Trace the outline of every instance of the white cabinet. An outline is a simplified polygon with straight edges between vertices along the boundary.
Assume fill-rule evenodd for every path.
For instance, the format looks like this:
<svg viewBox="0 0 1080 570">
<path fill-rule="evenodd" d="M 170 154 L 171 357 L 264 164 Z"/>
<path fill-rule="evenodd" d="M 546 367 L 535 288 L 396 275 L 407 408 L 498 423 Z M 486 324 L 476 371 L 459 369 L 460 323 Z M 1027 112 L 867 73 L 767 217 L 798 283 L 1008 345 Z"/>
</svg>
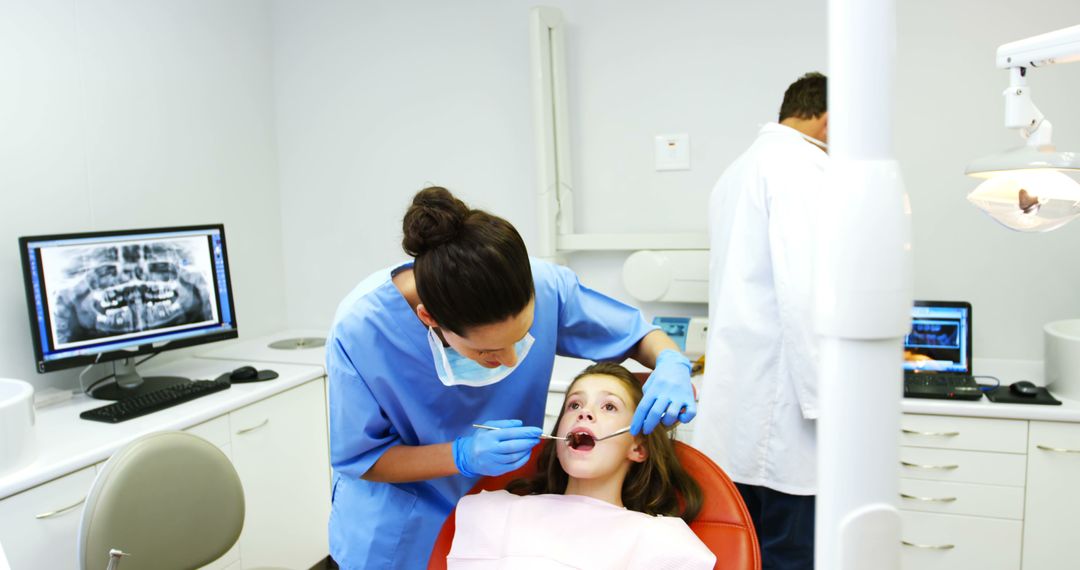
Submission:
<svg viewBox="0 0 1080 570">
<path fill-rule="evenodd" d="M 1080 424 L 1031 421 L 1028 455 L 1028 488 L 1023 543 L 1023 570 L 1059 570 L 1069 567 L 1076 567 L 1078 534 L 1076 517 L 1080 510 Z"/>
<path fill-rule="evenodd" d="M 324 378 L 319 378 L 186 429 L 218 446 L 234 463 L 244 488 L 246 505 L 245 524 L 238 544 L 203 570 L 231 570 L 262 566 L 307 569 L 328 555 L 327 525 L 330 506 L 329 488 L 330 476 Z M 0 541 L 10 564 L 14 570 L 31 569 L 66 570 L 76 568 L 76 543 L 83 503 L 93 483 L 96 466 L 91 466 L 0 500 Z"/>
<path fill-rule="evenodd" d="M 216 446 L 233 462 L 229 429 L 229 416 L 225 415 L 191 427 L 184 430 L 207 440 Z M 232 570 L 240 568 L 240 555 L 239 540 L 226 553 L 208 565 L 204 566 L 201 570 Z"/>
<path fill-rule="evenodd" d="M 900 440 L 901 446 L 924 447 L 940 449 L 970 450 L 1015 453 L 1024 454 L 1027 449 L 1027 420 L 997 419 L 911 414 L 903 414 Z"/>
<path fill-rule="evenodd" d="M 233 460 L 245 489 L 246 509 L 244 528 L 240 540 L 241 559 L 244 567 L 269 566 L 292 568 L 308 568 L 327 556 L 328 544 L 327 527 L 330 505 L 330 477 L 323 382 L 312 382 L 229 413 Z"/>
<path fill-rule="evenodd" d="M 76 563 L 76 538 L 82 510 L 82 506 L 94 480 L 95 468 L 90 466 L 0 501 L 0 537 L 11 568 L 18 570 L 44 568 L 55 569 L 74 568 Z"/>
<path fill-rule="evenodd" d="M 1015 570 L 1020 566 L 1021 521 L 978 517 L 921 513 L 909 511 L 901 511 L 903 534 L 902 567 L 906 570 Z"/>
<path fill-rule="evenodd" d="M 906 570 L 1020 570 L 1026 478 L 1025 474 L 1028 428 L 1027 420 L 1012 420 L 904 414 L 900 434 L 899 499 L 902 521 L 902 567 Z"/>
<path fill-rule="evenodd" d="M 976 418 L 936 415 L 904 414 L 900 439 L 900 503 L 904 543 L 902 567 L 906 570 L 1060 570 L 1080 567 L 1076 561 L 1077 525 L 1074 517 L 1080 510 L 1080 423 Z"/>
</svg>

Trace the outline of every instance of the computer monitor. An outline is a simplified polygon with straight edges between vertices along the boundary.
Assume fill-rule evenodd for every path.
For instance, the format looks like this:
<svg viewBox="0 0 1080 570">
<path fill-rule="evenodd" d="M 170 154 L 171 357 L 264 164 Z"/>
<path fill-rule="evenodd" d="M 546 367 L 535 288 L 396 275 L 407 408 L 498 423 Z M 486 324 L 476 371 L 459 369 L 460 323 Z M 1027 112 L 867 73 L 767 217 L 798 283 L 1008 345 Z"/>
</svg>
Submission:
<svg viewBox="0 0 1080 570">
<path fill-rule="evenodd" d="M 196 226 L 24 237 L 19 239 L 29 315 L 38 373 L 112 360 L 116 382 L 102 386 L 90 395 L 104 399 L 122 399 L 189 380 L 177 377 L 142 378 L 134 369 L 135 356 L 237 337 L 238 331 L 231 286 L 223 225 Z"/>
<path fill-rule="evenodd" d="M 904 339 L 904 367 L 906 372 L 926 372 L 968 374 L 972 374 L 972 308 L 968 302 L 936 301 L 915 301 L 912 310 L 912 330 Z"/>
</svg>

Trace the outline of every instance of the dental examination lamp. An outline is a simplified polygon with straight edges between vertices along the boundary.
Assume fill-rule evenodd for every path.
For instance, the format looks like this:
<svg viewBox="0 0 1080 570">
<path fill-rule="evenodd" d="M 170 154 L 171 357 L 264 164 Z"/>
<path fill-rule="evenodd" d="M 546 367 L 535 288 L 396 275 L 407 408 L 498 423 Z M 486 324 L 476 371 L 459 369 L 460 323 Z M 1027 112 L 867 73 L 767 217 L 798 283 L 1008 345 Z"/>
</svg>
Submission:
<svg viewBox="0 0 1080 570">
<path fill-rule="evenodd" d="M 968 196 L 968 200 L 983 210 L 1004 226 L 1018 231 L 1043 232 L 1058 228 L 1080 215 L 1080 185 L 1076 178 L 1080 173 L 1080 153 L 1057 151 L 1051 141 L 1052 125 L 1033 103 L 1026 76 L 1029 69 L 1054 64 L 1080 61 L 1080 24 L 1002 45 L 997 50 L 996 65 L 1010 71 L 1010 84 L 1004 93 L 1006 103 L 1005 126 L 1018 130 L 1026 142 L 1024 146 L 974 160 L 967 166 L 966 175 L 984 179 Z"/>
</svg>

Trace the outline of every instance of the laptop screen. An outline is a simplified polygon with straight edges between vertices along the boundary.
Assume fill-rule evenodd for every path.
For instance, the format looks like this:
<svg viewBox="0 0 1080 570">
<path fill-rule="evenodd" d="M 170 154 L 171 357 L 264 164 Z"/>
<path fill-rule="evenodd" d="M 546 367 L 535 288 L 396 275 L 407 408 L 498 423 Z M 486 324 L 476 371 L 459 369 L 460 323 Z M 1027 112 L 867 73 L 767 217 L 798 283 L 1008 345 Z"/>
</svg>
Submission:
<svg viewBox="0 0 1080 570">
<path fill-rule="evenodd" d="M 964 302 L 924 301 L 915 301 L 912 311 L 912 328 L 904 342 L 904 371 L 917 372 L 941 372 L 971 374 L 971 360 L 972 356 L 971 343 L 972 334 L 971 329 L 972 315 L 971 304 Z"/>
</svg>

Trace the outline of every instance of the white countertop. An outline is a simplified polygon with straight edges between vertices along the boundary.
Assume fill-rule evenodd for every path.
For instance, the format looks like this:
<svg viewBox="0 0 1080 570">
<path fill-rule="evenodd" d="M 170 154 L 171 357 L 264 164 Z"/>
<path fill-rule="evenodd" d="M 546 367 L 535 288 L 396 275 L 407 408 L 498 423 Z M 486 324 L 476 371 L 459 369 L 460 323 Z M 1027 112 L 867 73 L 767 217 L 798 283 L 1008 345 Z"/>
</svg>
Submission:
<svg viewBox="0 0 1080 570">
<path fill-rule="evenodd" d="M 256 360 L 260 362 L 273 362 L 317 365 L 325 368 L 325 347 L 286 350 L 269 348 L 270 344 L 279 340 L 309 337 L 326 337 L 326 332 L 310 329 L 292 329 L 261 337 L 231 342 L 219 348 L 203 351 L 196 354 L 197 358 L 224 359 L 235 361 Z M 574 377 L 593 362 L 588 360 L 558 356 L 555 359 L 550 387 L 551 391 L 564 391 Z M 648 371 L 648 369 L 629 359 L 623 364 L 633 371 Z"/>
<path fill-rule="evenodd" d="M 1060 406 L 993 403 L 985 398 L 975 402 L 922 399 L 902 399 L 901 409 L 905 413 L 967 416 L 978 417 L 1080 422 L 1080 402 L 1057 397 L 1064 403 Z M 269 343 L 284 339 L 307 337 L 326 337 L 326 331 L 306 329 L 293 329 L 253 339 L 247 339 L 198 354 L 200 358 L 220 358 L 239 361 L 250 359 L 265 362 L 278 362 L 324 366 L 325 352 L 323 347 L 294 350 L 269 349 Z M 1019 379 L 1028 379 L 1042 386 L 1043 370 L 1041 361 L 976 358 L 972 366 L 978 375 L 995 375 L 1005 386 Z M 588 360 L 556 356 L 549 391 L 564 392 L 573 378 L 592 362 Z M 633 371 L 649 371 L 645 367 L 632 360 L 622 363 Z M 695 378 L 695 382 L 700 382 L 700 376 Z"/>
<path fill-rule="evenodd" d="M 316 365 L 325 368 L 325 350 L 323 346 L 299 349 L 275 349 L 268 346 L 274 342 L 288 339 L 303 338 L 326 338 L 328 331 L 312 329 L 292 329 L 261 337 L 225 343 L 216 343 L 208 350 L 197 352 L 196 357 L 244 361 L 249 360 L 261 362 Z"/>
<path fill-rule="evenodd" d="M 79 414 L 86 410 L 107 405 L 108 401 L 98 400 L 79 394 L 64 402 L 38 409 L 35 415 L 36 459 L 21 469 L 0 476 L 0 499 L 105 460 L 126 443 L 147 434 L 160 431 L 185 429 L 325 375 L 321 367 L 246 361 L 232 361 L 188 358 L 157 366 L 139 367 L 139 374 L 146 376 L 171 374 L 196 379 L 211 379 L 245 364 L 251 364 L 260 369 L 271 368 L 280 374 L 277 379 L 253 383 L 235 384 L 228 389 L 118 424 L 110 424 L 80 419 Z"/>
<path fill-rule="evenodd" d="M 1070 422 L 1080 422 L 1080 401 L 1072 400 L 1054 395 L 1063 405 L 1046 405 L 995 403 L 988 400 L 985 396 L 979 401 L 956 401 L 933 399 L 920 399 L 906 398 L 902 399 L 901 408 L 903 413 L 944 415 L 995 418 Z"/>
</svg>

